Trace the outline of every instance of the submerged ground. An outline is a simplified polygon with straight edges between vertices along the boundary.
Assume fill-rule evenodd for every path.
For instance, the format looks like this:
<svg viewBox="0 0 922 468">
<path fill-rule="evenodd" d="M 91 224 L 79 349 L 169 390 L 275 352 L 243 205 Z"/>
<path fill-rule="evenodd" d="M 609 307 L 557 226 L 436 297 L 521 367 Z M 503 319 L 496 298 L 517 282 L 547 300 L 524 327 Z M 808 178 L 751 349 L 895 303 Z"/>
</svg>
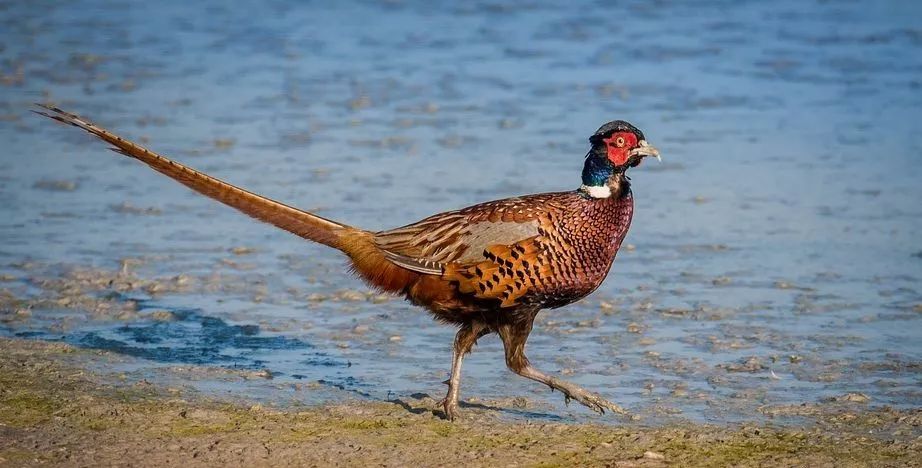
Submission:
<svg viewBox="0 0 922 468">
<path fill-rule="evenodd" d="M 452 332 L 401 300 L 369 292 L 346 272 L 337 253 L 254 222 L 110 152 L 74 129 L 58 127 L 27 112 L 31 102 L 54 102 L 190 165 L 273 198 L 372 230 L 409 223 L 436 212 L 511 195 L 576 188 L 589 134 L 609 119 L 631 120 L 664 152 L 664 164 L 646 163 L 631 173 L 637 206 L 634 224 L 607 282 L 584 302 L 540 315 L 528 351 L 537 366 L 579 383 L 628 408 L 633 419 L 597 416 L 505 371 L 498 339 L 485 337 L 465 364 L 462 396 L 474 418 L 458 426 L 463 438 L 552 427 L 625 434 L 607 460 L 628 460 L 651 449 L 679 461 L 679 451 L 627 440 L 629 434 L 668 434 L 680 426 L 696 434 L 723 434 L 733 442 L 745 426 L 772 434 L 808 433 L 822 455 L 832 439 L 847 452 L 881 455 L 890 438 L 899 452 L 919 433 L 916 413 L 922 405 L 922 184 L 922 151 L 919 6 L 912 2 L 631 2 L 558 7 L 541 1 L 517 5 L 379 2 L 305 6 L 300 2 L 276 0 L 252 11 L 221 2 L 20 2 L 0 6 L 0 331 L 0 354 L 12 377 L 3 389 L 4 446 L 31 455 L 69 428 L 100 436 L 68 441 L 78 448 L 133 431 L 88 432 L 75 418 L 71 401 L 99 399 L 101 407 L 128 408 L 142 400 L 112 403 L 113 375 L 131 389 L 138 381 L 236 421 L 238 408 L 262 404 L 274 416 L 245 412 L 249 428 L 293 423 L 306 404 L 311 415 L 365 410 L 384 421 L 381 435 L 402 439 L 405 424 L 446 429 L 428 411 L 445 390 Z M 24 379 L 13 358 L 88 378 L 72 387 L 47 388 L 51 373 Z M 18 426 L 17 397 L 54 401 L 36 422 Z M 879 418 L 865 442 L 833 423 L 852 420 L 862 431 Z M 136 442 L 153 444 L 174 434 L 139 431 Z M 177 407 L 156 403 L 136 411 L 160 411 L 167 422 Z M 222 434 L 241 444 L 254 444 L 253 431 Z M 421 415 L 387 402 L 398 400 L 425 410 Z"/>
</svg>

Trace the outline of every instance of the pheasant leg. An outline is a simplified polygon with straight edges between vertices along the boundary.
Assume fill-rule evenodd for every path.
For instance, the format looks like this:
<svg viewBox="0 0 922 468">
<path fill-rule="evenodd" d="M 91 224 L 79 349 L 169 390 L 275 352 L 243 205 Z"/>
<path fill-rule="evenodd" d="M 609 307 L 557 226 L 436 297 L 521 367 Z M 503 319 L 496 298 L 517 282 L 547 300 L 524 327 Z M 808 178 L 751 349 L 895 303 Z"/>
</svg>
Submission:
<svg viewBox="0 0 922 468">
<path fill-rule="evenodd" d="M 628 414 L 625 410 L 618 405 L 607 400 L 572 383 L 545 374 L 532 367 L 529 363 L 525 367 L 518 370 L 512 369 L 513 371 L 522 376 L 542 383 L 563 393 L 567 404 L 571 400 L 575 400 L 587 407 L 601 414 L 605 414 L 605 409 L 618 414 Z"/>
<path fill-rule="evenodd" d="M 532 366 L 524 353 L 525 344 L 532 328 L 533 316 L 529 320 L 503 325 L 496 329 L 504 344 L 506 363 L 510 370 L 523 377 L 540 382 L 548 386 L 553 390 L 557 390 L 563 393 L 567 404 L 571 400 L 575 400 L 594 411 L 604 414 L 605 410 L 620 414 L 626 414 L 625 410 L 619 406 L 607 400 L 572 383 L 544 374 Z"/>
<path fill-rule="evenodd" d="M 464 355 L 470 352 L 473 346 L 479 338 L 489 332 L 481 323 L 476 323 L 464 325 L 457 333 L 454 341 L 451 373 L 448 383 L 449 388 L 445 398 L 440 403 L 444 410 L 445 416 L 448 420 L 455 420 L 459 415 L 458 405 L 460 385 L 460 379 L 461 367 Z"/>
</svg>

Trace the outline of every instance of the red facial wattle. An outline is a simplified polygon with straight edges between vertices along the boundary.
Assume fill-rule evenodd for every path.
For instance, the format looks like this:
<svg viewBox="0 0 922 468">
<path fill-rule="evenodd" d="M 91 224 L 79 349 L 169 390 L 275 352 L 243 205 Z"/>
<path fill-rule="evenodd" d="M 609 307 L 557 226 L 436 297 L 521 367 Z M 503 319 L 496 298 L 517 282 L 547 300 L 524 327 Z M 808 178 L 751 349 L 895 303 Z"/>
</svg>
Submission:
<svg viewBox="0 0 922 468">
<path fill-rule="evenodd" d="M 637 136 L 630 132 L 618 132 L 603 140 L 606 145 L 608 159 L 616 166 L 624 165 L 628 161 L 630 149 L 637 145 Z"/>
</svg>

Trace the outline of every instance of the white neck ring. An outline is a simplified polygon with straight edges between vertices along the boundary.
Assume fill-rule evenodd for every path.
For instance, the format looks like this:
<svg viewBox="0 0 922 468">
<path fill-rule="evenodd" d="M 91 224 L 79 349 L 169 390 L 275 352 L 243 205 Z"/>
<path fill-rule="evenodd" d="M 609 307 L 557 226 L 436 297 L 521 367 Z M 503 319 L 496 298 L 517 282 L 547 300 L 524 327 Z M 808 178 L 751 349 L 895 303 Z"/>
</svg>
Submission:
<svg viewBox="0 0 922 468">
<path fill-rule="evenodd" d="M 609 198 L 612 193 L 610 188 L 608 185 L 598 186 L 591 186 L 583 185 L 579 188 L 593 198 Z"/>
</svg>

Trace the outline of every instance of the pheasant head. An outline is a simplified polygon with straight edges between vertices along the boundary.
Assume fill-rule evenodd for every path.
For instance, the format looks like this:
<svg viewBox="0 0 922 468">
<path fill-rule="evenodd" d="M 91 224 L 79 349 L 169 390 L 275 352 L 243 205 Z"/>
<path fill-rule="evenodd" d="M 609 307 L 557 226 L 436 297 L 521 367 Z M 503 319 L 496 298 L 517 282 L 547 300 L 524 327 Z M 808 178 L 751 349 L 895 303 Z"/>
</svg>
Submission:
<svg viewBox="0 0 922 468">
<path fill-rule="evenodd" d="M 606 198 L 612 195 L 611 184 L 618 183 L 628 168 L 638 166 L 645 157 L 650 156 L 660 159 L 659 151 L 648 143 L 641 131 L 626 121 L 617 120 L 605 124 L 596 131 L 589 139 L 592 147 L 587 155 L 582 174 L 582 191 L 595 198 Z"/>
</svg>

